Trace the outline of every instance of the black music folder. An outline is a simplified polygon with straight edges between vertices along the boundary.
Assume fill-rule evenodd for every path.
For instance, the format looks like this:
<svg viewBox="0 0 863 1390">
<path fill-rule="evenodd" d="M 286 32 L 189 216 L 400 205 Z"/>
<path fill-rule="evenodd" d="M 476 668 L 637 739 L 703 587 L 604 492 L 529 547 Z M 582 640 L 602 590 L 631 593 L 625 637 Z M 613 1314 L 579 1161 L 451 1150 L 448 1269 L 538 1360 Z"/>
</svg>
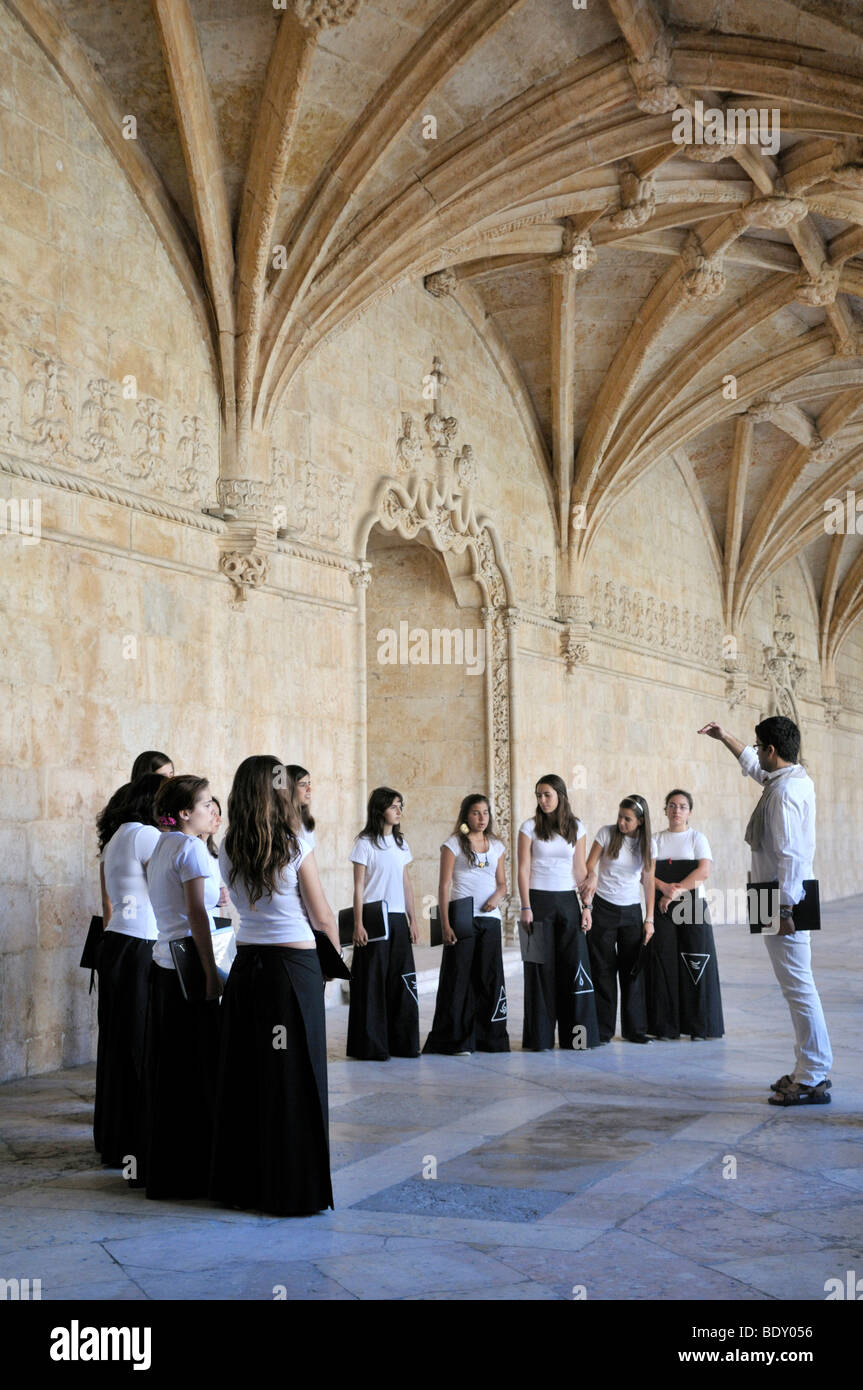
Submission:
<svg viewBox="0 0 863 1390">
<path fill-rule="evenodd" d="M 780 901 L 778 880 L 760 883 L 749 883 L 747 887 L 747 902 L 750 934 L 758 934 L 766 927 L 771 926 L 778 917 Z M 820 900 L 819 885 L 817 880 L 803 880 L 804 898 L 792 908 L 792 919 L 796 930 L 821 930 Z"/>
<path fill-rule="evenodd" d="M 179 939 L 172 940 L 169 944 L 170 953 L 176 970 L 183 998 L 188 1002 L 204 1001 L 206 997 L 206 980 L 198 949 L 193 937 L 189 935 Z M 220 937 L 233 928 L 221 928 L 211 934 L 215 938 Z M 228 973 L 217 967 L 217 972 L 224 986 Z"/>
<path fill-rule="evenodd" d="M 370 942 L 389 938 L 388 908 L 385 899 L 380 901 L 364 903 L 362 911 L 362 924 L 366 931 Z M 352 944 L 354 932 L 354 915 L 353 906 L 339 911 L 338 918 L 339 940 L 342 945 Z"/>
<path fill-rule="evenodd" d="M 450 900 L 448 907 L 448 918 L 450 927 L 459 941 L 474 936 L 474 906 L 472 896 L 462 899 Z M 443 945 L 443 935 L 439 913 L 439 906 L 435 905 L 431 910 L 430 921 L 430 945 L 433 947 Z"/>
<path fill-rule="evenodd" d="M 314 930 L 314 936 L 321 970 L 325 980 L 334 979 L 350 979 L 350 972 L 345 963 L 329 938 L 323 931 Z"/>
<path fill-rule="evenodd" d="M 95 969 L 97 948 L 101 941 L 104 929 L 103 916 L 92 915 L 91 918 L 80 962 L 80 967 L 91 970 Z"/>
<path fill-rule="evenodd" d="M 519 941 L 522 959 L 524 963 L 546 964 L 547 929 L 544 921 L 534 919 L 532 923 L 525 925 L 519 921 Z"/>
</svg>

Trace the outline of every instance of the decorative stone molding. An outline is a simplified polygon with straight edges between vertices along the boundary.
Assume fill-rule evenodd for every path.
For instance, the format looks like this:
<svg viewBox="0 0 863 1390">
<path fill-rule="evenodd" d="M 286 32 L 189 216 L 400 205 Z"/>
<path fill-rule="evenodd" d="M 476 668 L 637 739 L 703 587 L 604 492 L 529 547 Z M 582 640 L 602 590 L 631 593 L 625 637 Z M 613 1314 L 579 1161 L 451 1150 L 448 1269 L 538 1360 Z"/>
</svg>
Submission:
<svg viewBox="0 0 863 1390">
<path fill-rule="evenodd" d="M 653 115 L 672 112 L 682 101 L 677 87 L 671 81 L 671 52 L 666 36 L 662 33 L 649 58 L 643 61 L 629 60 L 628 68 L 637 92 L 636 103 L 640 111 Z"/>
<path fill-rule="evenodd" d="M 697 252 L 694 267 L 685 273 L 682 279 L 684 290 L 691 299 L 706 301 L 712 300 L 720 296 L 726 288 L 726 278 L 723 268 L 723 261 L 721 255 L 712 258 L 708 258 Z"/>
<path fill-rule="evenodd" d="M 159 502 L 136 493 L 105 485 L 79 475 L 74 475 L 49 465 L 34 464 L 25 460 L 0 454 L 0 472 L 102 501 L 125 507 L 143 514 L 189 526 L 194 529 L 217 535 L 223 534 L 224 526 L 218 521 L 198 512 Z"/>
<path fill-rule="evenodd" d="M 783 403 L 777 392 L 768 392 L 764 398 L 754 403 L 743 413 L 755 423 L 774 423 L 782 409 Z"/>
<path fill-rule="evenodd" d="M 295 0 L 295 13 L 302 24 L 307 27 L 316 26 L 319 30 L 337 26 L 347 22 L 355 16 L 359 10 L 362 0 Z"/>
<path fill-rule="evenodd" d="M 261 481 L 250 479 L 228 479 L 220 478 L 217 483 L 218 507 L 210 510 L 211 514 L 220 515 L 226 519 L 263 516 L 272 510 L 268 497 L 269 490 Z"/>
<path fill-rule="evenodd" d="M 235 587 L 235 603 L 245 603 L 249 589 L 256 589 L 266 582 L 268 575 L 268 560 L 267 556 L 254 551 L 247 553 L 240 550 L 232 550 L 221 553 L 219 567 Z"/>
<path fill-rule="evenodd" d="M 733 663 L 727 663 L 727 667 L 726 678 L 726 696 L 730 712 L 734 710 L 745 700 L 748 693 L 749 679 L 747 671 Z"/>
<path fill-rule="evenodd" d="M 634 228 L 644 225 L 654 213 L 656 198 L 653 176 L 643 179 L 629 170 L 620 174 L 620 209 L 609 218 L 610 225 L 615 228 L 625 229 Z"/>
<path fill-rule="evenodd" d="M 802 221 L 809 213 L 808 203 L 803 198 L 794 198 L 779 194 L 763 196 L 750 201 L 741 212 L 746 224 L 771 229 L 781 229 Z"/>
<path fill-rule="evenodd" d="M 38 464 L 60 468 L 105 484 L 146 483 L 148 495 L 201 507 L 215 485 L 219 466 L 213 434 L 197 415 L 183 413 L 150 395 L 137 396 L 131 377 L 120 381 L 78 372 L 56 355 L 37 349 L 27 349 L 7 341 L 0 352 L 0 444 L 16 457 Z"/>
<path fill-rule="evenodd" d="M 561 253 L 549 261 L 549 270 L 554 274 L 578 273 L 588 270 L 597 262 L 597 252 L 588 231 L 577 233 L 572 223 L 568 219 L 563 227 Z"/>
<path fill-rule="evenodd" d="M 722 629 L 719 622 L 702 616 L 688 608 L 681 608 L 611 579 L 603 580 L 594 573 L 590 583 L 590 609 L 591 627 L 595 633 L 606 632 L 649 646 L 659 652 L 681 656 L 715 669 L 722 665 Z"/>
<path fill-rule="evenodd" d="M 454 292 L 458 283 L 458 278 L 454 270 L 450 266 L 439 271 L 426 275 L 423 280 L 424 287 L 429 294 L 436 298 L 443 298 L 451 296 Z"/>
<path fill-rule="evenodd" d="M 401 412 L 401 431 L 396 444 L 396 470 L 399 475 L 407 473 L 420 466 L 423 456 L 423 444 L 417 433 L 414 419 L 408 412 Z"/>
<path fill-rule="evenodd" d="M 490 788 L 501 838 L 509 844 L 512 828 L 510 741 L 510 638 L 520 619 L 517 610 L 509 606 L 506 586 L 497 555 L 497 546 L 488 521 L 476 514 L 471 497 L 458 494 L 452 486 L 442 490 L 433 478 L 414 475 L 409 478 L 382 479 L 374 512 L 367 518 L 368 531 L 374 522 L 411 540 L 424 530 L 439 551 L 460 554 L 470 547 L 475 557 L 475 579 L 479 582 L 487 601 L 481 610 L 489 632 L 490 648 L 487 664 L 491 703 L 491 730 L 493 782 Z"/>
<path fill-rule="evenodd" d="M 477 470 L 471 445 L 464 444 L 460 453 L 456 457 L 454 463 L 456 480 L 460 489 L 465 490 L 475 485 L 477 478 Z"/>
<path fill-rule="evenodd" d="M 715 163 L 732 156 L 737 146 L 734 142 L 720 142 L 715 144 L 688 144 L 685 149 L 685 157 L 693 162 Z"/>
<path fill-rule="evenodd" d="M 834 303 L 838 292 L 842 266 L 832 266 L 824 262 L 816 276 L 809 276 L 807 272 L 802 272 L 799 278 L 795 295 L 797 302 L 811 306 L 824 306 Z"/>
<path fill-rule="evenodd" d="M 322 467 L 310 460 L 299 460 L 283 450 L 273 449 L 271 456 L 272 479 L 271 502 L 266 510 L 274 519 L 275 528 L 280 538 L 305 541 L 311 545 L 326 545 L 345 540 L 351 511 L 351 484 L 342 474 Z"/>
<path fill-rule="evenodd" d="M 796 653 L 796 638 L 790 616 L 786 611 L 782 593 L 778 585 L 774 589 L 774 645 L 764 645 L 764 670 L 770 684 L 771 694 L 771 714 L 787 716 L 800 726 L 800 720 L 796 698 L 799 682 L 806 668 Z"/>
<path fill-rule="evenodd" d="M 823 686 L 824 708 L 825 723 L 830 727 L 835 726 L 842 712 L 842 700 L 839 685 Z"/>
<path fill-rule="evenodd" d="M 840 451 L 840 443 L 835 437 L 824 440 L 816 433 L 810 445 L 810 461 L 820 464 L 828 464 L 833 462 L 838 458 Z"/>
<path fill-rule="evenodd" d="M 372 572 L 371 565 L 367 562 L 363 562 L 358 569 L 351 572 L 350 577 L 351 584 L 357 589 L 363 591 L 367 590 L 372 580 Z"/>
</svg>

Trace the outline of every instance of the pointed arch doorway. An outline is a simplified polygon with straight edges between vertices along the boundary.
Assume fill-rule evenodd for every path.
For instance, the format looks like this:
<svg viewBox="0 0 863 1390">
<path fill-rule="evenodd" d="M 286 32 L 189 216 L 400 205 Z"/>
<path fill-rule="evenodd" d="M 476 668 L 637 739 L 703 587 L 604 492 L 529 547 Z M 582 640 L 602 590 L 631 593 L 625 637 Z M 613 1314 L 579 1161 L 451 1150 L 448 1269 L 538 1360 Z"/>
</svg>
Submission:
<svg viewBox="0 0 863 1390">
<path fill-rule="evenodd" d="M 377 785 L 393 786 L 406 797 L 405 830 L 417 864 L 412 873 L 421 937 L 427 939 L 427 907 L 436 898 L 440 844 L 452 831 L 462 795 L 479 790 L 491 797 L 497 832 L 507 846 L 509 888 L 513 888 L 514 715 L 511 677 L 517 619 L 508 602 L 509 583 L 492 525 L 476 516 L 465 494 L 441 495 L 432 479 L 382 479 L 374 508 L 365 519 L 359 541 L 366 581 L 361 587 L 361 619 L 365 649 L 365 797 Z"/>
</svg>

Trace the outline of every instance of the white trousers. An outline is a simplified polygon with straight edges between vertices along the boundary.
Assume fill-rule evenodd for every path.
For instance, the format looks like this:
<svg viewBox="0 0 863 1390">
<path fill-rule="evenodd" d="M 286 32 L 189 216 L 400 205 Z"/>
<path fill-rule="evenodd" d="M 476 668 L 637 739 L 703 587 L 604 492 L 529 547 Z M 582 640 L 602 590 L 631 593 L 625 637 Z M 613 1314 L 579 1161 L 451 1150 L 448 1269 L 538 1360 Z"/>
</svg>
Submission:
<svg viewBox="0 0 863 1390">
<path fill-rule="evenodd" d="M 812 974 L 810 932 L 800 931 L 789 936 L 765 935 L 764 939 L 776 977 L 789 1008 L 795 1035 L 795 1065 L 791 1075 L 798 1084 L 816 1085 L 827 1078 L 833 1059 L 824 1014 Z"/>
</svg>

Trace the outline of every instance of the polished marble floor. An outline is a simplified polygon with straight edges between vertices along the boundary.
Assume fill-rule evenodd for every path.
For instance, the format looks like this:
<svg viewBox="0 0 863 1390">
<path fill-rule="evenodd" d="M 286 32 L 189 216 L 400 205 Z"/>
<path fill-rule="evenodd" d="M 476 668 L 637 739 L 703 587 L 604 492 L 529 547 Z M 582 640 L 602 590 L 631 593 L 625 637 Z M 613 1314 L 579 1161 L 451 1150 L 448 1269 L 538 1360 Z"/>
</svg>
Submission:
<svg viewBox="0 0 863 1390">
<path fill-rule="evenodd" d="M 763 945 L 738 928 L 717 930 L 727 1032 L 723 1041 L 609 1045 L 588 1053 L 521 1053 L 520 964 L 507 961 L 512 1054 L 363 1063 L 344 1060 L 347 1008 L 329 1008 L 331 1133 L 336 1211 L 296 1221 L 223 1211 L 205 1202 L 152 1203 L 94 1164 L 90 1130 L 94 1067 L 86 1066 L 0 1086 L 0 1278 L 41 1279 L 42 1299 L 261 1299 L 588 1300 L 824 1300 L 826 1280 L 863 1270 L 863 1072 L 859 1055 L 863 996 L 863 898 L 829 906 L 825 930 L 815 946 L 815 968 L 834 1045 L 833 1104 L 815 1109 L 778 1109 L 767 1104 L 768 1083 L 792 1066 L 790 1024 Z M 431 1024 L 434 989 L 420 993 L 423 1036 Z M 437 958 L 427 950 L 416 961 L 421 975 Z"/>
</svg>

